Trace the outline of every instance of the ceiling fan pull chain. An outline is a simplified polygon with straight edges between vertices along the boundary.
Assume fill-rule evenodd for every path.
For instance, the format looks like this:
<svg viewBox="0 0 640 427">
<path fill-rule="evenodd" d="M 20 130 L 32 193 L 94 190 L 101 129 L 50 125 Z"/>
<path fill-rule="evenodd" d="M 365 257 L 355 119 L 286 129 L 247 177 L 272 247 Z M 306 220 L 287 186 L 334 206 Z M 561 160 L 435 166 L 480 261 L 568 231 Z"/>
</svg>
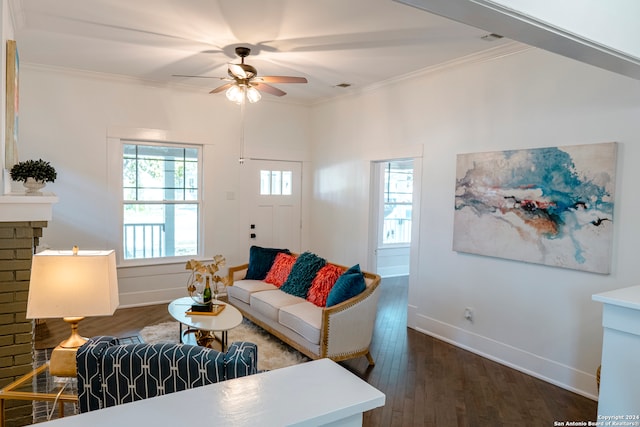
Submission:
<svg viewBox="0 0 640 427">
<path fill-rule="evenodd" d="M 243 99 L 240 104 L 241 112 L 241 125 L 240 146 L 240 153 L 239 162 L 242 166 L 244 163 L 244 125 L 245 119 L 244 121 L 245 111 L 245 103 L 244 99 Z"/>
</svg>

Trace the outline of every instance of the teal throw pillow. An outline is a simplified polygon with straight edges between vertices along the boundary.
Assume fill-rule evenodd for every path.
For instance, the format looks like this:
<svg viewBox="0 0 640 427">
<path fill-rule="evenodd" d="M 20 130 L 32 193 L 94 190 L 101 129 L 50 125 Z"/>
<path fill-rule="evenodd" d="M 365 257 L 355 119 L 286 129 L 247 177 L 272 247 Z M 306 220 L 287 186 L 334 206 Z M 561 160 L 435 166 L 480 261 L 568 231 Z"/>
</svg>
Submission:
<svg viewBox="0 0 640 427">
<path fill-rule="evenodd" d="M 267 274 L 271 268 L 278 253 L 283 252 L 289 254 L 291 253 L 288 249 L 266 248 L 256 246 L 251 246 L 249 260 L 249 264 L 245 279 L 258 280 L 264 280 Z"/>
<path fill-rule="evenodd" d="M 334 285 L 329 294 L 326 301 L 326 307 L 336 305 L 349 299 L 363 292 L 366 288 L 366 284 L 362 273 L 359 264 L 356 264 L 340 276 Z"/>
<path fill-rule="evenodd" d="M 306 298 L 312 282 L 319 270 L 326 264 L 326 260 L 310 252 L 305 252 L 299 256 L 293 266 L 286 280 L 280 288 L 281 291 L 303 298 Z"/>
</svg>

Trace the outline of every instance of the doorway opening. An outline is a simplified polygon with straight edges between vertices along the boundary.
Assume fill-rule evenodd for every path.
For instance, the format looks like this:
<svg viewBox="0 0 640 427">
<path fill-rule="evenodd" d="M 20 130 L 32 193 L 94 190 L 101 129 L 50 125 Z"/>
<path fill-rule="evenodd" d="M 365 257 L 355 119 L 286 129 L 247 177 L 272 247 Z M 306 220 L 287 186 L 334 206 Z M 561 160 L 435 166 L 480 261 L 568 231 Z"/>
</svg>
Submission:
<svg viewBox="0 0 640 427">
<path fill-rule="evenodd" d="M 414 159 L 401 159 L 376 162 L 374 166 L 374 196 L 376 213 L 375 230 L 376 242 L 374 262 L 376 269 L 376 273 L 383 277 L 391 277 L 409 275 L 410 265 L 410 254 L 412 231 L 414 180 Z"/>
</svg>

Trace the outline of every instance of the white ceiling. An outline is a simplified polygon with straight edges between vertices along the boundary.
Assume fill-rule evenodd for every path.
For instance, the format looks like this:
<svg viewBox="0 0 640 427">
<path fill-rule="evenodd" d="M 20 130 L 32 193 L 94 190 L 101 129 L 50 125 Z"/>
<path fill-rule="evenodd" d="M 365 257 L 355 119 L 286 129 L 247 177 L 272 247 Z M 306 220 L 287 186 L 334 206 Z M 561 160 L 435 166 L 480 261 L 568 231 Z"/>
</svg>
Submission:
<svg viewBox="0 0 640 427">
<path fill-rule="evenodd" d="M 253 50 L 246 62 L 256 67 L 260 75 L 282 75 L 307 77 L 309 84 L 273 84 L 288 93 L 285 98 L 291 102 L 313 103 L 388 80 L 500 46 L 510 42 L 507 38 L 488 43 L 480 38 L 489 32 L 474 28 L 390 0 L 59 0 L 9 0 L 21 63 L 37 64 L 128 76 L 169 84 L 198 86 L 205 93 L 224 82 L 213 79 L 173 77 L 180 74 L 222 77 L 226 75 L 228 62 L 240 62 L 234 53 L 235 46 L 248 46 Z M 342 83 L 352 84 L 347 90 L 335 86 Z"/>
</svg>

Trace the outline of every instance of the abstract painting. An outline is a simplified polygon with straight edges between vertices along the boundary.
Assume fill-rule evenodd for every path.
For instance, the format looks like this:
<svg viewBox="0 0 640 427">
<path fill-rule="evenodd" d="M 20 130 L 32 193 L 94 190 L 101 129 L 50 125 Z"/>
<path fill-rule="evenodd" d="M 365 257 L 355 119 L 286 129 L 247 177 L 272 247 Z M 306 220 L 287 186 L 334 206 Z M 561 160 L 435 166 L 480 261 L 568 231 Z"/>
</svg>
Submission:
<svg viewBox="0 0 640 427">
<path fill-rule="evenodd" d="M 616 142 L 594 144 L 481 153 L 461 154 L 457 156 L 453 251 L 484 255 L 604 274 L 609 274 L 613 231 L 614 192 L 616 176 Z"/>
<path fill-rule="evenodd" d="M 5 168 L 9 170 L 18 162 L 18 154 L 17 150 L 18 132 L 19 92 L 19 59 L 15 40 L 7 40 L 6 67 L 6 96 L 5 121 L 6 125 L 5 132 Z"/>
</svg>

